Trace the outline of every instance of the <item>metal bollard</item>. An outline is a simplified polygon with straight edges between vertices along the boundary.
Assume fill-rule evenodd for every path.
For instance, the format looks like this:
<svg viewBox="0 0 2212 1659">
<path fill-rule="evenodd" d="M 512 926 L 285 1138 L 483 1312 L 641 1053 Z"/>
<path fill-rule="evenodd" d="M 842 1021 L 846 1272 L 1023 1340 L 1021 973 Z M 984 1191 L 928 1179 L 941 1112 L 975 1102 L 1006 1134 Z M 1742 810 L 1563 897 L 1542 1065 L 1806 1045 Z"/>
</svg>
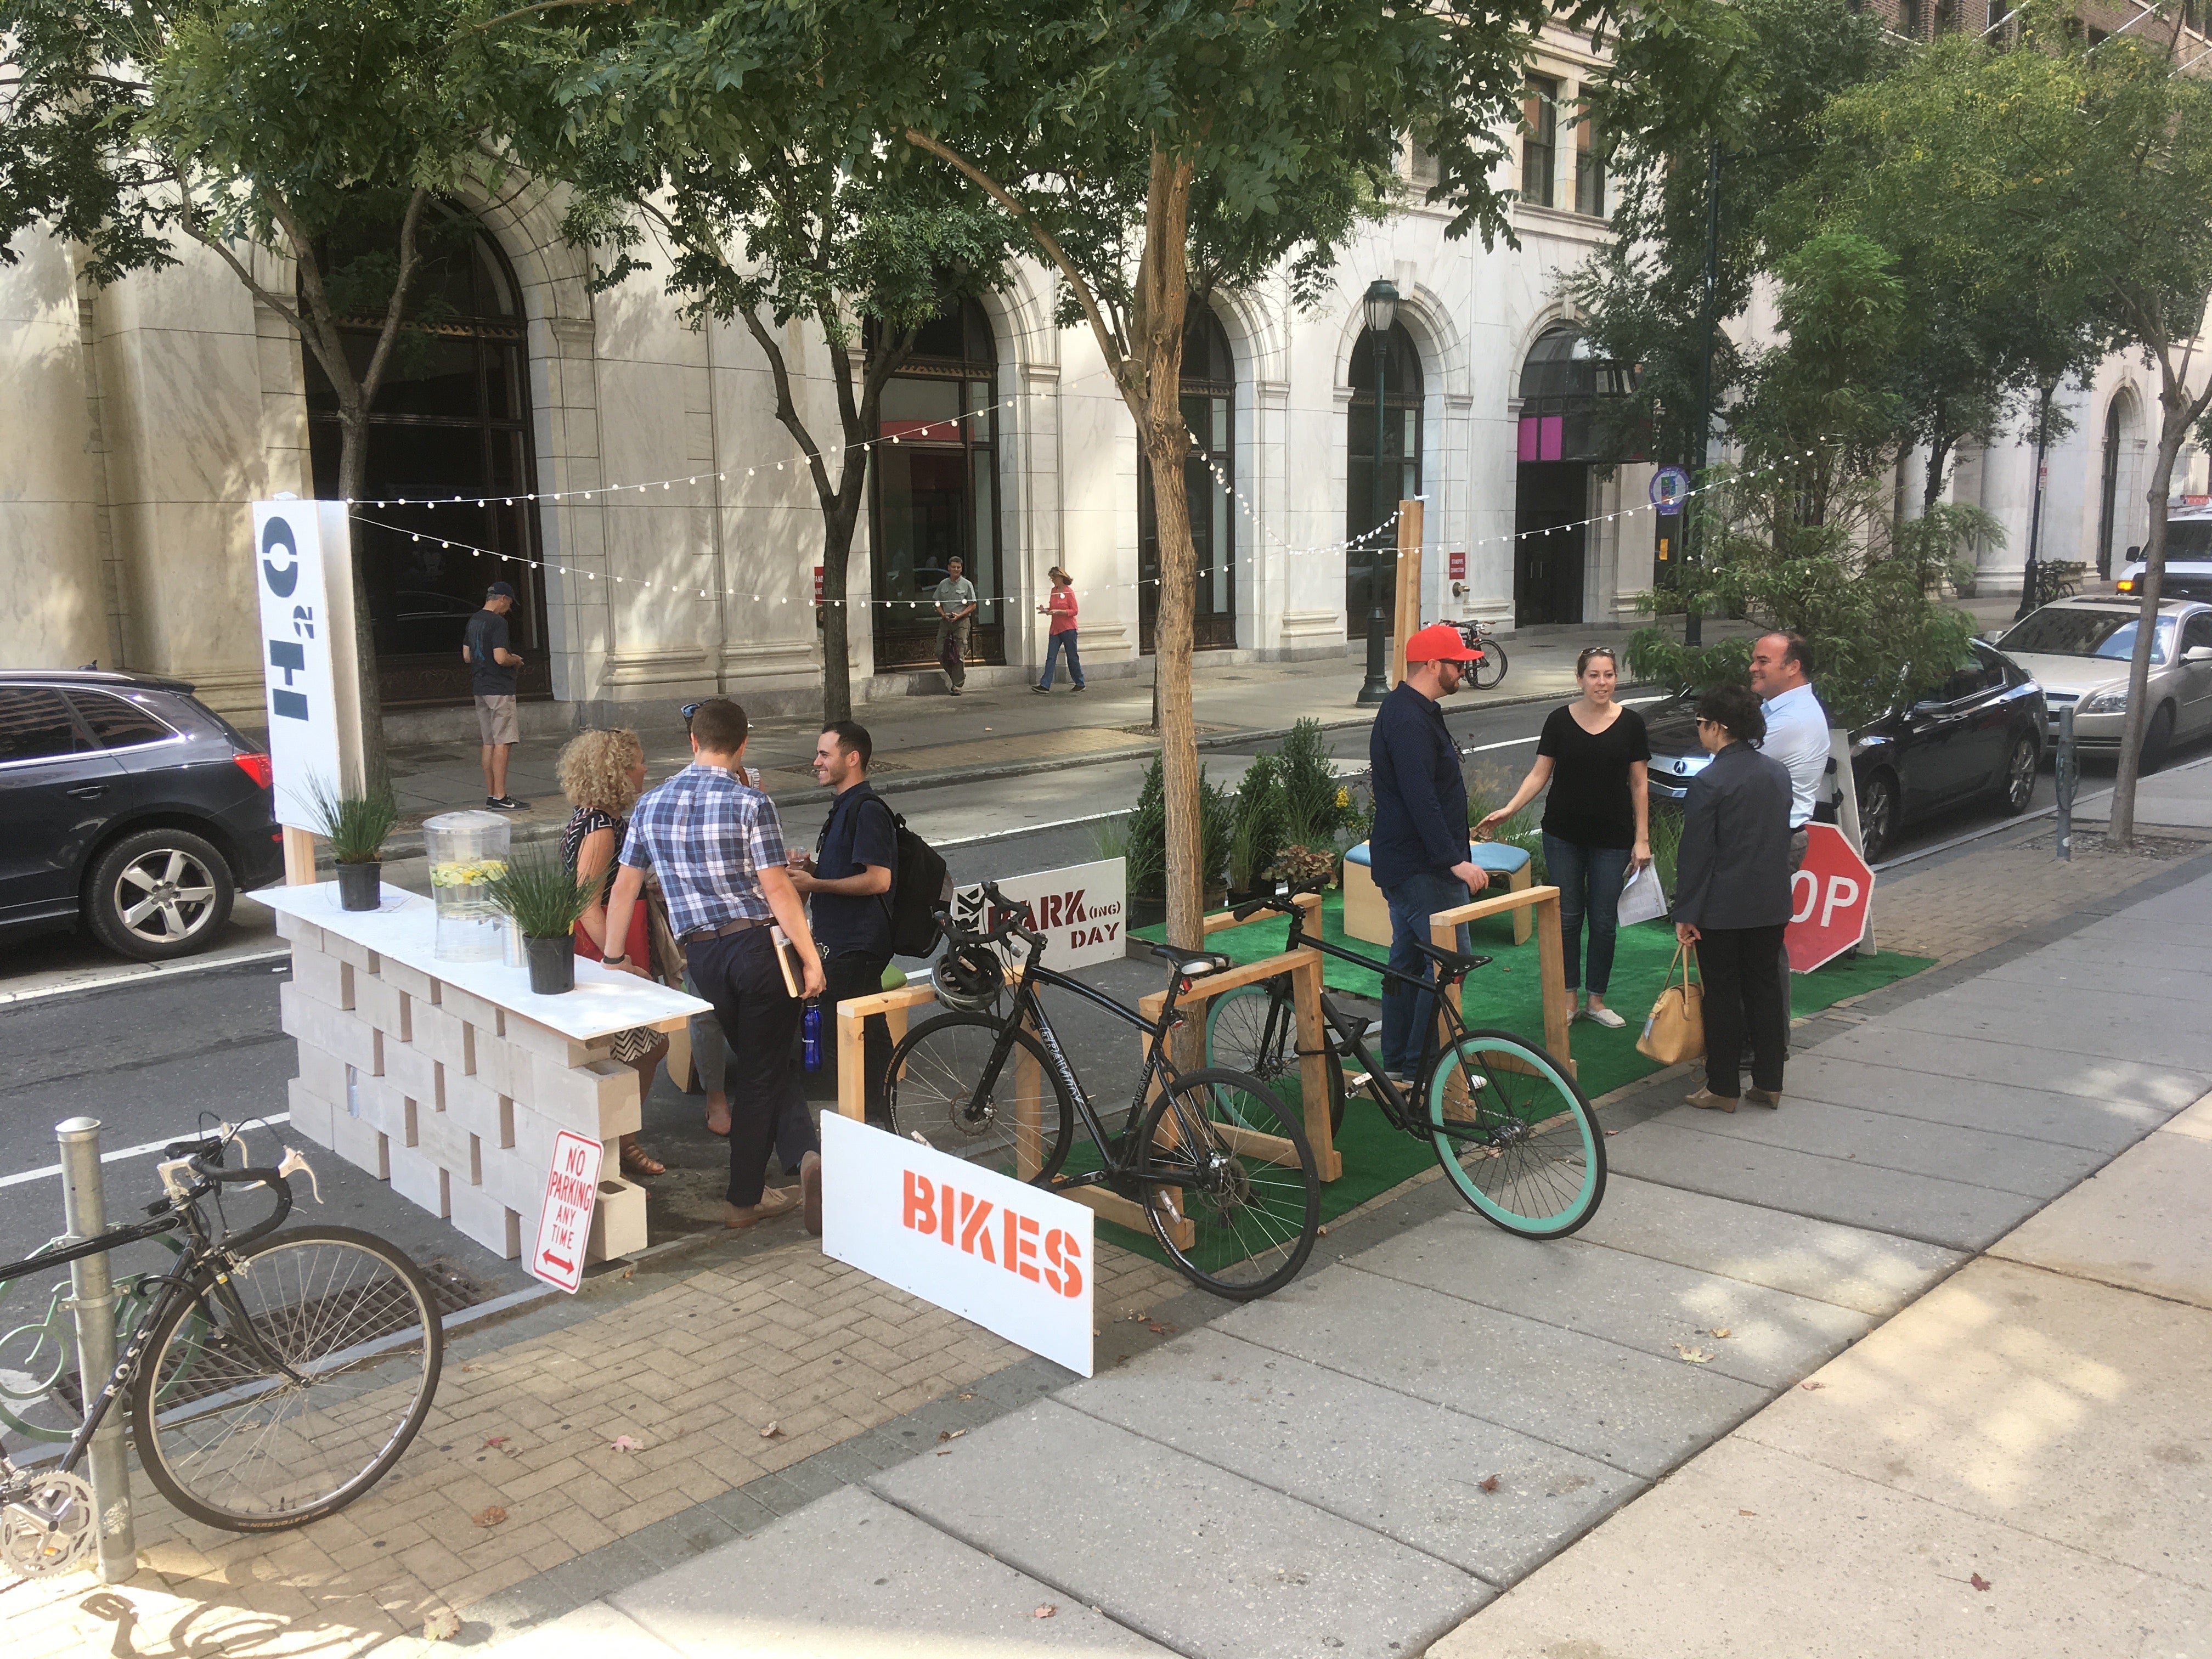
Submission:
<svg viewBox="0 0 2212 1659">
<path fill-rule="evenodd" d="M 122 1401 L 113 1401 L 89 1445 L 87 1465 L 98 1516 L 99 1571 L 104 1583 L 117 1583 L 132 1577 L 137 1569 Z M 88 1410 L 110 1384 L 116 1365 L 115 1299 L 108 1257 L 102 1253 L 73 1262 L 71 1308 L 75 1316 L 82 1397 Z M 56 1126 L 63 1178 L 66 1225 L 71 1242 L 94 1237 L 106 1229 L 100 1121 L 79 1116 Z"/>
<path fill-rule="evenodd" d="M 2070 703 L 2060 710 L 2058 745 L 2054 766 L 2057 806 L 2056 858 L 2062 861 L 2071 861 L 2072 812 L 2079 781 L 2078 754 L 2075 738 L 2075 707 Z"/>
</svg>

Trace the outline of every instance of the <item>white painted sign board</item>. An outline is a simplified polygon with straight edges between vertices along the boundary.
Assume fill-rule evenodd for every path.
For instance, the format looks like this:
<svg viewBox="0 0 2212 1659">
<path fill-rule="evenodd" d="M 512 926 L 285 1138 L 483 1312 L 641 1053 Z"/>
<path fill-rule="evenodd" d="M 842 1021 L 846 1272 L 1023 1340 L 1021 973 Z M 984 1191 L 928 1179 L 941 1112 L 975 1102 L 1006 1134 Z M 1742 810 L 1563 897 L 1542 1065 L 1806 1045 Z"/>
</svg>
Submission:
<svg viewBox="0 0 2212 1659">
<path fill-rule="evenodd" d="M 276 819 L 287 827 L 313 831 L 319 827 L 312 797 L 317 781 L 334 793 L 359 789 L 362 781 L 362 750 L 349 533 L 343 505 L 309 501 L 270 501 L 253 503 L 253 556 L 262 635 L 261 653 Z"/>
<path fill-rule="evenodd" d="M 1077 1203 L 853 1119 L 826 1112 L 822 1121 L 823 1252 L 1088 1377 L 1093 1372 L 1093 1211 Z"/>
<path fill-rule="evenodd" d="M 1044 963 L 1062 972 L 1122 958 L 1126 952 L 1126 860 L 1115 859 L 1047 872 L 1004 878 L 996 883 L 1006 899 L 1029 902 L 1035 928 L 1047 935 Z M 953 901 L 954 917 L 964 927 L 981 931 L 997 919 L 983 915 L 987 908 L 980 885 L 956 888 Z M 1008 955 L 1018 958 L 1023 951 L 1018 940 L 1010 946 Z"/>
<path fill-rule="evenodd" d="M 535 1244 L 526 1264 L 527 1272 L 544 1282 L 573 1294 L 580 1286 L 604 1149 L 601 1143 L 563 1129 L 556 1136 L 546 1193 Z"/>
</svg>

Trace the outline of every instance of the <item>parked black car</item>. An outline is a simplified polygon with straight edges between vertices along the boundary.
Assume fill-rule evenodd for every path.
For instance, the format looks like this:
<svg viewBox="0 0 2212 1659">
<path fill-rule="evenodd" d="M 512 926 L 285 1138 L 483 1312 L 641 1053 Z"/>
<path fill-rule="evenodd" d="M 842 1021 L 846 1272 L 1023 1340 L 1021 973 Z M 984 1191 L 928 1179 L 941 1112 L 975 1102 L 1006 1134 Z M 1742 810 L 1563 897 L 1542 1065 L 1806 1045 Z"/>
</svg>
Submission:
<svg viewBox="0 0 2212 1659">
<path fill-rule="evenodd" d="M 283 872 L 282 829 L 274 822 L 270 758 L 196 699 L 189 684 L 143 675 L 82 671 L 71 672 L 0 672 L 0 937 L 82 926 L 110 949 L 145 961 L 173 958 L 205 949 L 221 937 L 238 890 L 271 882 Z"/>
<path fill-rule="evenodd" d="M 1883 857 L 1899 827 L 1981 795 L 1996 796 L 2010 813 L 2025 811 L 2033 796 L 2045 729 L 2045 696 L 2036 681 L 1998 651 L 1975 641 L 1969 657 L 1939 688 L 1907 707 L 1900 707 L 1851 732 L 1851 759 L 1865 857 L 1871 864 Z M 1688 781 L 1710 759 L 1696 738 L 1693 693 L 1645 709 L 1652 757 L 1648 766 L 1652 796 L 1678 801 L 1686 796 Z"/>
</svg>

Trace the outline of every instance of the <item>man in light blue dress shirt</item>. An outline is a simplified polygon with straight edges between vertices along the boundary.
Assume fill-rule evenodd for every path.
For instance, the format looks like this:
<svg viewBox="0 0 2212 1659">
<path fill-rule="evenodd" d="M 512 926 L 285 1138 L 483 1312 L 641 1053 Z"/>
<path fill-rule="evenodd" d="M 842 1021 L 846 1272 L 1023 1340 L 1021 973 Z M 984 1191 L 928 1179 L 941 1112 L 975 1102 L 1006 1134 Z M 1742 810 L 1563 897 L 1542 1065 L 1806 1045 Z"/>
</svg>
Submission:
<svg viewBox="0 0 2212 1659">
<path fill-rule="evenodd" d="M 1762 751 L 1783 763 L 1790 774 L 1791 789 L 1792 871 L 1802 861 L 1808 842 L 1804 826 L 1814 818 L 1831 756 L 1830 722 L 1809 681 L 1806 642 L 1796 635 L 1771 633 L 1754 641 L 1749 672 L 1752 690 L 1760 697 L 1768 727 Z"/>
</svg>

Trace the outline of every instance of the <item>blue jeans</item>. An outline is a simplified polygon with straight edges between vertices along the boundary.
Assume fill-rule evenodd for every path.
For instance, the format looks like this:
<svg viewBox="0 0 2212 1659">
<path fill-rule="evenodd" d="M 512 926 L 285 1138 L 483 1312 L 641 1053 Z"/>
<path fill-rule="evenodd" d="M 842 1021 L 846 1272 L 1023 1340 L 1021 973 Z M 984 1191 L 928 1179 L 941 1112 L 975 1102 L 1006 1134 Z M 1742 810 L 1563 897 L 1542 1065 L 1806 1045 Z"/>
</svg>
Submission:
<svg viewBox="0 0 2212 1659">
<path fill-rule="evenodd" d="M 1443 872 L 1410 875 L 1382 890 L 1392 926 L 1393 940 L 1388 961 L 1390 969 L 1428 981 L 1434 965 L 1412 942 L 1432 943 L 1430 917 L 1435 913 L 1468 903 L 1468 890 L 1460 878 Z M 1385 978 L 1382 996 L 1381 1058 L 1385 1071 L 1398 1076 L 1413 1076 L 1419 1066 L 1434 1010 L 1434 994 Z M 1458 927 L 1454 947 L 1464 952 L 1469 948 L 1467 927 Z"/>
<path fill-rule="evenodd" d="M 1056 659 L 1064 648 L 1069 676 L 1077 689 L 1084 689 L 1085 681 L 1079 658 L 1076 629 L 1069 629 L 1049 635 L 1047 657 L 1040 684 L 1048 690 L 1052 684 Z"/>
<path fill-rule="evenodd" d="M 1630 849 L 1590 848 L 1543 834 L 1542 842 L 1549 882 L 1559 888 L 1565 986 L 1570 992 L 1581 988 L 1581 943 L 1583 923 L 1587 915 L 1589 935 L 1588 989 L 1601 997 L 1607 990 L 1616 945 L 1618 903 L 1626 882 Z"/>
</svg>

